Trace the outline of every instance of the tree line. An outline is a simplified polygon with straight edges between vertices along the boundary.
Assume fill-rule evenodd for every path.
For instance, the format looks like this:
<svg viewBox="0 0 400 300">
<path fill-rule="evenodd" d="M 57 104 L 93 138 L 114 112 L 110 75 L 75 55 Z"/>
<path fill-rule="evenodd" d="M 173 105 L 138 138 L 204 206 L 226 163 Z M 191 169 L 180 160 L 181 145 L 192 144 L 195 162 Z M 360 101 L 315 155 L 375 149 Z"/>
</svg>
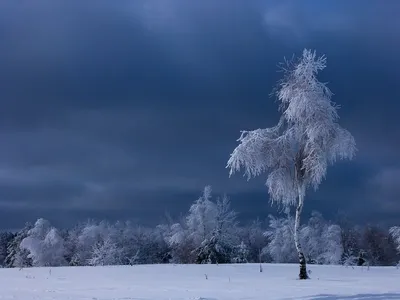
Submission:
<svg viewBox="0 0 400 300">
<path fill-rule="evenodd" d="M 129 222 L 117 222 L 113 224 L 105 221 L 98 222 L 91 220 L 68 229 L 57 229 L 44 219 L 39 219 L 33 224 L 28 224 L 18 232 L 4 232 L 0 234 L 0 266 L 10 267 L 91 266 L 149 264 L 173 263 L 177 264 L 270 263 L 294 263 L 299 261 L 294 241 L 294 221 L 289 210 L 282 216 L 270 216 L 266 221 L 256 220 L 243 225 L 238 222 L 238 214 L 231 208 L 229 198 L 225 195 L 221 197 L 213 197 L 211 187 L 207 186 L 200 197 L 192 203 L 187 214 L 175 222 L 170 219 L 154 227 L 145 227 Z M 313 212 L 307 222 L 300 227 L 299 232 L 306 261 L 310 264 L 330 264 L 351 266 L 360 265 L 377 266 L 396 265 L 400 258 L 400 227 L 394 227 L 389 230 L 374 225 L 356 226 L 344 217 L 338 217 L 336 222 L 326 221 L 320 213 Z"/>
</svg>

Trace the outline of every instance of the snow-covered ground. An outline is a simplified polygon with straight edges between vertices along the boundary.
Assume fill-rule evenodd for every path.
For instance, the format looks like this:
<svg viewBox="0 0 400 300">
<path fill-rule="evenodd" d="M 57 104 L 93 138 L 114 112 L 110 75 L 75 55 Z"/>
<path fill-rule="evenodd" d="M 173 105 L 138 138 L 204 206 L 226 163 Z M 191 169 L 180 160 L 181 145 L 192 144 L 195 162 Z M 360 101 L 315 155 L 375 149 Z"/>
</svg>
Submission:
<svg viewBox="0 0 400 300">
<path fill-rule="evenodd" d="M 259 273 L 259 265 L 247 264 L 245 265 L 159 265 L 137 266 L 99 267 L 37 268 L 27 269 L 0 269 L 0 299 L 9 299 L 28 300 L 32 299 L 45 300 L 49 299 L 72 300 L 127 300 L 131 299 L 150 300 L 177 299 L 229 300 L 238 299 L 248 300 L 297 299 L 318 299 L 322 300 L 343 299 L 358 299 L 362 300 L 383 299 L 400 299 L 400 270 L 394 267 L 378 268 L 348 268 L 337 266 L 310 266 L 312 280 L 300 281 L 296 279 L 298 265 L 281 265 L 263 264 L 264 273 Z"/>
</svg>

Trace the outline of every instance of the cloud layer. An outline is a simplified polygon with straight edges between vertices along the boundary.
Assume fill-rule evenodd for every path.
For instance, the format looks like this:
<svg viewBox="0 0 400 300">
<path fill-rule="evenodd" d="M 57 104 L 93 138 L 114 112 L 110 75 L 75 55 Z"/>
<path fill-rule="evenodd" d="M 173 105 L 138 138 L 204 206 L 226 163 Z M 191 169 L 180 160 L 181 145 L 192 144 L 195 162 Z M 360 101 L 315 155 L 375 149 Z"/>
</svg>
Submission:
<svg viewBox="0 0 400 300">
<path fill-rule="evenodd" d="M 1 227 L 10 228 L 21 226 L 24 221 L 43 216 L 65 225 L 90 217 L 123 218 L 138 218 L 145 222 L 157 221 L 167 209 L 177 216 L 195 199 L 204 185 L 212 184 L 217 193 L 230 193 L 236 208 L 246 217 L 265 216 L 269 206 L 262 178 L 249 182 L 238 176 L 229 180 L 225 165 L 240 130 L 271 126 L 277 121 L 277 104 L 268 96 L 280 74 L 276 72 L 276 63 L 306 47 L 315 48 L 328 56 L 328 66 L 321 79 L 329 81 L 337 102 L 341 105 L 341 123 L 355 135 L 359 150 L 357 160 L 352 164 L 345 163 L 329 171 L 328 178 L 319 191 L 310 195 L 309 209 L 316 208 L 332 216 L 339 208 L 362 218 L 362 223 L 375 215 L 379 221 L 391 218 L 383 202 L 398 208 L 397 192 L 387 192 L 387 183 L 397 176 L 390 171 L 399 169 L 400 127 L 397 115 L 400 92 L 398 88 L 400 39 L 397 34 L 400 24 L 395 12 L 399 9 L 399 1 L 386 1 L 383 7 L 379 1 L 325 1 L 318 4 L 314 1 L 211 1 L 191 2 L 180 0 L 105 1 L 58 2 L 41 0 L 34 3 L 5 1 L 0 3 L 0 142 L 0 187 Z M 381 188 L 370 194 L 372 183 L 380 184 Z M 362 213 L 358 212 L 361 200 L 364 204 Z"/>
</svg>

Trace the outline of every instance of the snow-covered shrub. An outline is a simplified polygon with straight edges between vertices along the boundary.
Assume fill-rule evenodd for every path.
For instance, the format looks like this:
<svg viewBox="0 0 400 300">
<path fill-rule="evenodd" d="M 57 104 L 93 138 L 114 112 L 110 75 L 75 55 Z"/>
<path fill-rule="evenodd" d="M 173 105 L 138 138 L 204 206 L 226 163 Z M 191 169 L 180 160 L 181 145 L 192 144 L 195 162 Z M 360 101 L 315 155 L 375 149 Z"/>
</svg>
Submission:
<svg viewBox="0 0 400 300">
<path fill-rule="evenodd" d="M 247 263 L 248 261 L 249 251 L 247 245 L 242 241 L 240 245 L 236 246 L 234 250 L 232 262 L 235 263 Z"/>
<path fill-rule="evenodd" d="M 64 241 L 56 228 L 52 227 L 47 220 L 40 218 L 36 222 L 33 228 L 29 230 L 26 237 L 20 242 L 20 248 L 29 251 L 28 257 L 32 259 L 32 265 L 37 267 L 44 266 L 59 266 L 66 265 L 66 261 L 64 257 L 65 252 Z"/>
</svg>

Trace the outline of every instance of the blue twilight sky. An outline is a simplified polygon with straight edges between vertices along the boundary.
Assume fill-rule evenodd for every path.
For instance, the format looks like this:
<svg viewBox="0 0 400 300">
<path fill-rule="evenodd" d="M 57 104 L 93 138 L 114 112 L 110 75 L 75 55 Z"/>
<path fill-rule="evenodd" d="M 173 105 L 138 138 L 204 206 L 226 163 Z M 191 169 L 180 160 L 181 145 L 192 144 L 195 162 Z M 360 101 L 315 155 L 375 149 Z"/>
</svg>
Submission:
<svg viewBox="0 0 400 300">
<path fill-rule="evenodd" d="M 303 48 L 312 48 L 328 56 L 328 67 L 321 75 L 335 94 L 333 100 L 340 104 L 341 124 L 353 133 L 359 150 L 355 161 L 341 163 L 329 169 L 327 178 L 316 193 L 310 192 L 306 201 L 306 210 L 317 209 L 331 219 L 339 210 L 347 212 L 357 222 L 400 223 L 400 17 L 400 0 L 267 1 L 211 0 L 193 1 L 183 0 L 55 1 L 51 0 L 25 1 L 4 0 L 0 5 L 0 228 L 16 228 L 41 216 L 62 227 L 90 217 L 114 219 L 137 219 L 146 224 L 158 222 L 168 210 L 174 217 L 185 211 L 206 184 L 211 184 L 216 194 L 227 192 L 243 219 L 264 217 L 272 210 L 264 183 L 265 177 L 248 182 L 239 175 L 229 179 L 225 166 L 241 130 L 272 126 L 278 121 L 277 104 L 269 95 L 280 74 L 276 65 L 286 57 L 300 54 Z"/>
</svg>

